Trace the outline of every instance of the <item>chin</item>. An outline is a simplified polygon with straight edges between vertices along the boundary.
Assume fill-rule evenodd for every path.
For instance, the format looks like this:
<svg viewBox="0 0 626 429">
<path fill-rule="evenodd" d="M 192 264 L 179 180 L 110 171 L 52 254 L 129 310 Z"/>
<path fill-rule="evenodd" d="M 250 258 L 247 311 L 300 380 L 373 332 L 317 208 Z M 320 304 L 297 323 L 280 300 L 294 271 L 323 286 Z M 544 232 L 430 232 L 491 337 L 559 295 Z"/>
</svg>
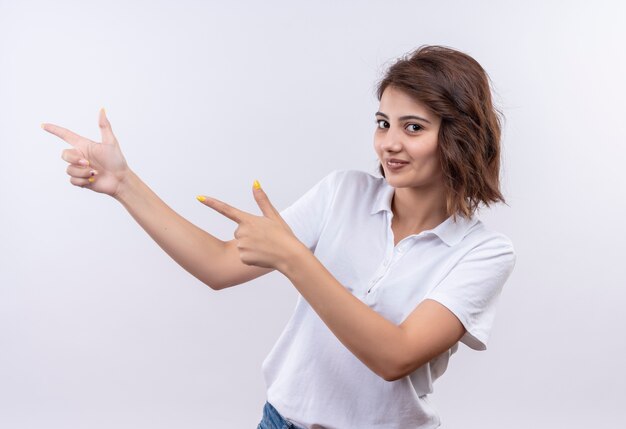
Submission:
<svg viewBox="0 0 626 429">
<path fill-rule="evenodd" d="M 386 176 L 385 177 L 389 185 L 397 188 L 412 187 L 420 186 L 421 181 L 417 178 L 413 176 L 409 175 L 404 175 L 401 177 L 396 174 L 398 173 L 389 173 L 385 171 Z"/>
<path fill-rule="evenodd" d="M 385 178 L 389 184 L 395 187 L 401 187 L 410 186 L 411 181 L 404 178 L 402 178 L 396 177 L 391 175 L 386 172 L 386 176 Z"/>
</svg>

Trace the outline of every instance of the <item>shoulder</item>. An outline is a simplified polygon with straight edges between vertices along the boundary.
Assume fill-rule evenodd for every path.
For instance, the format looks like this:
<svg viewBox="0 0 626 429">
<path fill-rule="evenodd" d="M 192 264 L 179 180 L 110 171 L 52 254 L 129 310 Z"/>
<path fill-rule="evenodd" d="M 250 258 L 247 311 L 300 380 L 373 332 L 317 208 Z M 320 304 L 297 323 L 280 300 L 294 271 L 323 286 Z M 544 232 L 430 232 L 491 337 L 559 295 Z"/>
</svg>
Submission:
<svg viewBox="0 0 626 429">
<path fill-rule="evenodd" d="M 480 242 L 484 245 L 488 245 L 493 248 L 504 249 L 510 250 L 511 252 L 515 253 L 514 245 L 512 239 L 504 233 L 495 230 L 491 228 L 486 225 L 479 219 L 477 223 L 478 229 L 477 231 L 480 235 Z"/>
<path fill-rule="evenodd" d="M 495 230 L 489 227 L 480 219 L 476 219 L 476 221 L 469 229 L 466 235 L 460 243 L 466 253 L 467 256 L 472 255 L 479 258 L 486 263 L 490 260 L 498 260 L 504 264 L 511 267 L 515 264 L 516 256 L 516 252 L 513 242 L 510 237 L 503 233 Z"/>
<path fill-rule="evenodd" d="M 480 219 L 476 218 L 475 224 L 469 229 L 467 236 L 472 242 L 483 244 L 488 244 L 499 247 L 507 247 L 513 249 L 513 243 L 510 237 L 499 231 L 493 229 L 487 225 Z"/>
</svg>

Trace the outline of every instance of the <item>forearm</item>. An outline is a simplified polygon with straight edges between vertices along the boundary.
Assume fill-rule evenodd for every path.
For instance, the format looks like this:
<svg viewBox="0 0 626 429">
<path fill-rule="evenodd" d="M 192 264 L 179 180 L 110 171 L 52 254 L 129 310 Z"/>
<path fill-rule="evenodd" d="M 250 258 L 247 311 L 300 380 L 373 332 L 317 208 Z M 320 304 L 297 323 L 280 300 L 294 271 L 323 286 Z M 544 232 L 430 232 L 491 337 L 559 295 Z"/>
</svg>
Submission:
<svg viewBox="0 0 626 429">
<path fill-rule="evenodd" d="M 224 253 L 225 242 L 213 236 L 189 222 L 173 210 L 150 189 L 134 172 L 130 171 L 115 199 L 119 201 L 139 224 L 162 249 L 182 267 L 201 281 L 217 290 L 218 286 L 220 259 Z"/>
<path fill-rule="evenodd" d="M 302 246 L 279 269 L 292 283 L 338 339 L 358 358 L 374 372 L 387 380 L 393 380 L 400 365 L 399 359 L 402 355 L 405 336 L 401 328 L 383 317 L 353 295 L 343 286 L 334 277 L 306 247 Z"/>
</svg>

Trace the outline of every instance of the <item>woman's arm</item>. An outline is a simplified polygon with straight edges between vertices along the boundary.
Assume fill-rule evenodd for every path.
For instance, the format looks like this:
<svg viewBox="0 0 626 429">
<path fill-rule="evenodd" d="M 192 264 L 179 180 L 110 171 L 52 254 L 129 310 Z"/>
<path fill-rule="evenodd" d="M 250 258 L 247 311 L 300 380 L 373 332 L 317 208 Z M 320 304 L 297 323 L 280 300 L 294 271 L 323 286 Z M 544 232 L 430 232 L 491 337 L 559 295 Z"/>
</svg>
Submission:
<svg viewBox="0 0 626 429">
<path fill-rule="evenodd" d="M 304 245 L 292 248 L 290 255 L 278 269 L 286 276 L 334 334 L 350 351 L 374 372 L 387 381 L 394 381 L 409 374 L 419 367 L 450 348 L 464 335 L 465 328 L 456 316 L 444 306 L 433 300 L 423 300 L 400 325 L 395 325 L 354 296 L 338 281 Z"/>
<path fill-rule="evenodd" d="M 99 124 L 103 142 L 98 143 L 77 134 L 67 129 L 53 124 L 43 123 L 42 128 L 70 144 L 73 148 L 63 150 L 62 159 L 68 162 L 67 173 L 71 176 L 70 181 L 73 185 L 112 196 L 120 202 L 147 233 L 180 265 L 197 278 L 212 288 L 217 290 L 247 281 L 272 271 L 272 269 L 244 265 L 240 259 L 235 240 L 223 242 L 187 221 L 168 206 L 129 168 L 104 110 L 100 109 Z"/>
<path fill-rule="evenodd" d="M 465 328 L 456 316 L 444 306 L 433 300 L 426 300 L 417 306 L 409 316 L 398 327 L 362 302 L 341 285 L 305 245 L 299 240 L 271 202 L 256 180 L 253 187 L 253 195 L 263 215 L 257 216 L 238 209 L 211 197 L 202 199 L 203 203 L 237 223 L 238 227 L 235 233 L 241 260 L 248 265 L 275 268 L 286 276 L 334 334 L 350 351 L 374 372 L 388 381 L 398 380 L 450 348 L 464 335 Z"/>
<path fill-rule="evenodd" d="M 274 269 L 246 265 L 241 262 L 235 240 L 225 242 L 215 237 L 188 221 L 173 210 L 150 189 L 135 173 L 130 169 L 114 198 L 119 201 L 139 224 L 165 252 L 183 268 L 213 289 L 217 290 L 243 283 L 272 271 Z"/>
</svg>

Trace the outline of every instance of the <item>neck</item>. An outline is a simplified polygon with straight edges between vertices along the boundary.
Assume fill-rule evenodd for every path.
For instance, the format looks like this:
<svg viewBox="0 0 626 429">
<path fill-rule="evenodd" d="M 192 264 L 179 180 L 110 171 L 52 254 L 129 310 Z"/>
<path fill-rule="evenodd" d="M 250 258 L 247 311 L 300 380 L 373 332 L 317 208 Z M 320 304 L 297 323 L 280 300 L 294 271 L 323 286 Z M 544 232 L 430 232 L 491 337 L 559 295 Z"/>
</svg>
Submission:
<svg viewBox="0 0 626 429">
<path fill-rule="evenodd" d="M 394 224 L 402 229 L 416 234 L 424 230 L 432 229 L 440 224 L 448 218 L 446 210 L 446 203 L 445 194 L 442 188 L 395 188 L 391 204 L 391 208 L 394 215 L 393 220 Z"/>
</svg>

